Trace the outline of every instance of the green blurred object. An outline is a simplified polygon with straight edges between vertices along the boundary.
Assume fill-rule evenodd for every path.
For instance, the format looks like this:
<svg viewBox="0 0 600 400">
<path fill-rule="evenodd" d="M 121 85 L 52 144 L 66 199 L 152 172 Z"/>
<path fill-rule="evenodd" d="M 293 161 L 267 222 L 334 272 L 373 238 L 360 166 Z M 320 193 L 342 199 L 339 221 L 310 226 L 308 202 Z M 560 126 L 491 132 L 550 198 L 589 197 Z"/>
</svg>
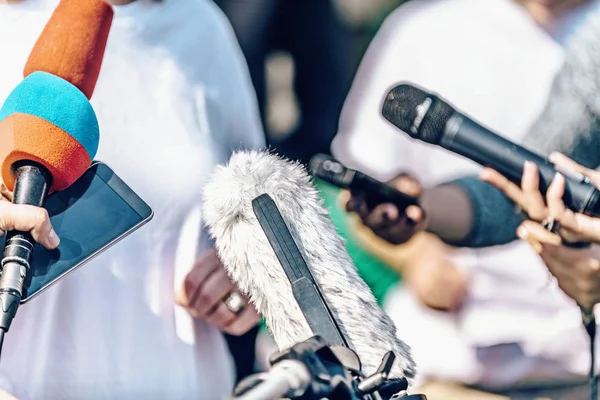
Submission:
<svg viewBox="0 0 600 400">
<path fill-rule="evenodd" d="M 379 304 L 382 305 L 388 290 L 399 283 L 401 279 L 400 275 L 393 270 L 384 263 L 368 253 L 359 246 L 353 239 L 349 231 L 347 212 L 339 207 L 338 200 L 340 189 L 323 181 L 317 179 L 314 184 L 319 191 L 326 207 L 329 210 L 330 216 L 340 235 L 346 240 L 346 247 L 350 256 L 357 267 L 358 273 L 371 289 Z M 266 330 L 264 319 L 261 323 L 261 328 Z"/>
<path fill-rule="evenodd" d="M 382 304 L 389 289 L 397 284 L 401 279 L 398 273 L 393 270 L 384 263 L 368 253 L 357 243 L 352 238 L 348 224 L 349 219 L 345 210 L 341 209 L 338 203 L 339 189 L 329 184 L 319 180 L 315 180 L 315 185 L 320 192 L 326 207 L 330 211 L 330 216 L 339 233 L 346 241 L 346 247 L 357 268 L 359 274 L 371 289 L 373 293 L 380 305 Z"/>
</svg>

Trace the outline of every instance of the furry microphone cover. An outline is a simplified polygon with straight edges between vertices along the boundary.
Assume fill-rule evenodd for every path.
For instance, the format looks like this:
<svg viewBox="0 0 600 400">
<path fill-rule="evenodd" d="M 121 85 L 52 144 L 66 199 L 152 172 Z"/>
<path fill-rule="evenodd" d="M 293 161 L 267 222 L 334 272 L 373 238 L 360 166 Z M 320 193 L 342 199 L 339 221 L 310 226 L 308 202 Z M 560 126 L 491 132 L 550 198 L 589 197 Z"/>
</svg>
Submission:
<svg viewBox="0 0 600 400">
<path fill-rule="evenodd" d="M 269 152 L 252 151 L 235 153 L 227 165 L 217 168 L 204 192 L 204 218 L 210 233 L 214 237 L 218 253 L 231 278 L 250 299 L 260 314 L 265 317 L 268 326 L 280 350 L 286 349 L 313 336 L 312 332 L 292 293 L 291 286 L 253 211 L 252 200 L 264 193 L 268 194 L 275 202 L 331 310 L 340 328 L 350 340 L 350 346 L 358 355 L 363 365 L 363 373 L 373 374 L 386 352 L 392 350 L 397 357 L 390 378 L 414 378 L 415 368 L 409 347 L 398 339 L 395 325 L 379 306 L 370 289 L 360 277 L 340 237 L 306 171 L 301 165 L 289 162 Z"/>
</svg>

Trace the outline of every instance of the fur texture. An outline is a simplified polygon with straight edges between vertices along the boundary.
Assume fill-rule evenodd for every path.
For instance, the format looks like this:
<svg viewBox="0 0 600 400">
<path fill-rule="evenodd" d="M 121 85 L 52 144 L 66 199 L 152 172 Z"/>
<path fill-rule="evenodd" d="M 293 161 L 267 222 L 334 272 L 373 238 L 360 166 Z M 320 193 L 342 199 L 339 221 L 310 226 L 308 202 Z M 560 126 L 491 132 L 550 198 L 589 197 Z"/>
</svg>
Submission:
<svg viewBox="0 0 600 400">
<path fill-rule="evenodd" d="M 253 212 L 251 201 L 265 192 L 273 198 L 315 279 L 318 283 L 339 325 L 351 340 L 351 346 L 358 355 L 363 365 L 363 373 L 373 374 L 387 351 L 393 350 L 397 357 L 391 376 L 412 378 L 416 372 L 409 347 L 397 338 L 395 325 L 378 305 L 370 289 L 359 276 L 347 251 L 305 169 L 267 152 L 236 152 L 225 167 L 218 167 L 204 191 L 204 219 L 213 238 L 220 257 L 232 279 L 249 298 L 263 316 L 279 348 L 285 349 L 312 336 L 309 326 L 293 296 L 289 282 Z"/>
<path fill-rule="evenodd" d="M 566 44 L 565 63 L 553 84 L 545 110 L 534 125 L 524 142 L 527 147 L 546 155 L 553 151 L 563 152 L 588 167 L 595 168 L 600 164 L 600 87 L 600 6 L 595 6 L 573 33 Z"/>
</svg>

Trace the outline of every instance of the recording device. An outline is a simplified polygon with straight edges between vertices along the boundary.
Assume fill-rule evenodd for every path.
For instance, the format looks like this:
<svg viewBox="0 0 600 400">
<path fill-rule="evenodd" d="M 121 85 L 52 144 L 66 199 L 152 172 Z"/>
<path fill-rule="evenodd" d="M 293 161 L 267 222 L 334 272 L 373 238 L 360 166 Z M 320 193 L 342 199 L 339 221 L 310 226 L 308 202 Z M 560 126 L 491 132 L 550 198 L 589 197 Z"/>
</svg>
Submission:
<svg viewBox="0 0 600 400">
<path fill-rule="evenodd" d="M 361 172 L 345 167 L 343 164 L 331 157 L 323 154 L 318 154 L 313 157 L 309 164 L 310 173 L 314 176 L 342 189 L 350 190 L 353 193 L 358 193 L 362 195 L 369 208 L 374 208 L 380 204 L 389 203 L 394 204 L 400 211 L 411 205 L 418 205 L 418 198 L 403 193 L 390 186 L 375 179 Z"/>
<path fill-rule="evenodd" d="M 214 239 L 219 256 L 232 279 L 265 319 L 281 353 L 279 357 L 272 359 L 273 374 L 248 385 L 260 384 L 248 394 L 243 386 L 236 393 L 243 399 L 264 399 L 277 397 L 261 397 L 262 389 L 280 390 L 277 395 L 308 400 L 328 392 L 330 397 L 338 384 L 351 390 L 338 399 L 371 399 L 388 398 L 387 388 L 401 390 L 407 387 L 415 372 L 414 362 L 407 346 L 397 338 L 395 325 L 381 309 L 369 289 L 359 276 L 308 174 L 300 164 L 288 162 L 268 152 L 236 152 L 226 166 L 218 167 L 205 187 L 203 213 L 208 230 Z M 371 393 L 368 389 L 370 379 L 363 385 L 364 393 L 357 387 L 370 376 L 378 382 Z M 314 390 L 312 384 L 323 384 L 322 391 Z M 297 390 L 289 390 L 295 381 Z"/>
<path fill-rule="evenodd" d="M 64 277 L 141 227 L 153 218 L 153 212 L 150 206 L 142 199 L 125 183 L 121 180 L 109 166 L 101 162 L 94 162 L 78 180 L 66 189 L 49 195 L 45 207 L 49 214 L 51 222 L 61 240 L 57 249 L 49 250 L 38 244 L 34 245 L 30 271 L 24 283 L 21 304 L 26 303 Z"/>
<path fill-rule="evenodd" d="M 389 91 L 382 107 L 382 115 L 395 126 L 412 137 L 434 145 L 438 145 L 487 167 L 493 168 L 513 182 L 520 185 L 525 161 L 532 161 L 538 166 L 540 177 L 540 191 L 545 194 L 556 173 L 559 172 L 565 176 L 566 187 L 563 199 L 566 205 L 574 211 L 593 216 L 600 216 L 600 193 L 587 177 L 573 172 L 560 169 L 546 159 L 494 133 L 456 110 L 445 101 L 436 95 L 429 93 L 409 84 L 400 84 Z"/>
<path fill-rule="evenodd" d="M 0 134 L 5 139 L 0 142 L 0 168 L 3 180 L 9 189 L 14 191 L 14 203 L 43 207 L 50 192 L 63 190 L 77 180 L 91 164 L 98 148 L 99 136 L 98 122 L 89 100 L 97 79 L 113 15 L 112 7 L 102 0 L 61 0 L 33 49 L 24 71 L 25 79 L 11 92 L 0 111 Z M 1 263 L 2 273 L 0 280 L 0 343 L 11 324 L 21 300 L 24 282 L 29 273 L 34 241 L 29 232 L 9 231 L 6 236 L 6 243 Z"/>
</svg>

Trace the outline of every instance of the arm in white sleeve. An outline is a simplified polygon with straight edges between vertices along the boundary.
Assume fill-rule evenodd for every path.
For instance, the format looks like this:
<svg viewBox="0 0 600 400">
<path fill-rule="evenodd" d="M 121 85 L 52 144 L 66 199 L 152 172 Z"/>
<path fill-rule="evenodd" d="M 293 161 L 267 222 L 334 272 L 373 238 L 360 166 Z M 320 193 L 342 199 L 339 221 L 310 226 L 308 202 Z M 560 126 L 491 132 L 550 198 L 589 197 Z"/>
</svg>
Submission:
<svg viewBox="0 0 600 400">
<path fill-rule="evenodd" d="M 401 172 L 413 172 L 411 168 L 417 168 L 413 157 L 415 145 L 413 141 L 390 124 L 381 115 L 381 106 L 388 89 L 398 82 L 408 80 L 419 81 L 419 61 L 410 57 L 413 46 L 418 44 L 407 35 L 403 35 L 403 21 L 410 19 L 412 7 L 406 5 L 396 10 L 384 23 L 371 43 L 361 63 L 348 96 L 344 104 L 339 123 L 338 133 L 332 142 L 331 151 L 335 158 L 349 167 L 366 173 L 382 181 L 387 181 Z"/>
<path fill-rule="evenodd" d="M 246 61 L 232 27 L 227 18 L 218 7 L 214 5 L 215 11 L 220 22 L 221 29 L 214 33 L 213 41 L 220 41 L 219 50 L 216 59 L 210 60 L 215 66 L 219 81 L 219 98 L 216 102 L 218 121 L 210 121 L 210 123 L 220 124 L 223 136 L 218 139 L 222 145 L 228 147 L 223 150 L 228 154 L 235 150 L 253 149 L 264 148 L 266 144 L 265 135 L 261 120 L 256 94 L 253 86 Z"/>
</svg>

